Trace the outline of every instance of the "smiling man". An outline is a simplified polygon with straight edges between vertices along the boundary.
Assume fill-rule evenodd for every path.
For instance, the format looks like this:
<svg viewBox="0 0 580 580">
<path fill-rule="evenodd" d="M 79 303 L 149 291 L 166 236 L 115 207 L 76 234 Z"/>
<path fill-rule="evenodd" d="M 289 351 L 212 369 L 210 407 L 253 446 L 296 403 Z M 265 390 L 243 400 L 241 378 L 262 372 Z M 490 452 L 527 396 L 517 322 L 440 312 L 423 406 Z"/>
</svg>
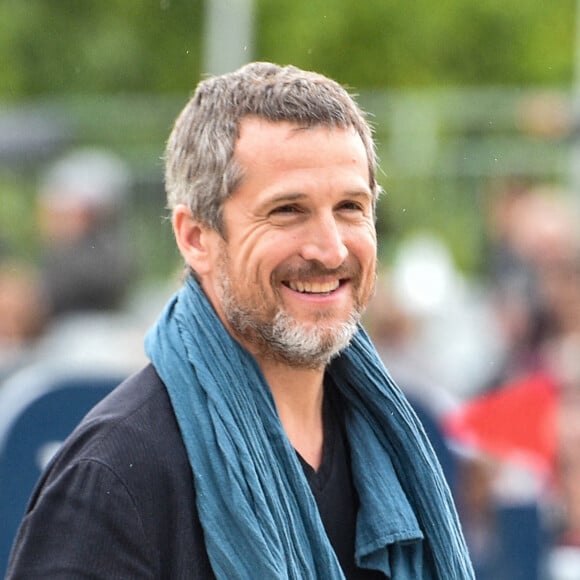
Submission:
<svg viewBox="0 0 580 580">
<path fill-rule="evenodd" d="M 354 100 L 336 82 L 317 74 L 266 63 L 252 63 L 235 72 L 203 81 L 176 121 L 166 151 L 166 183 L 176 241 L 187 267 L 186 281 L 146 338 L 151 365 L 126 381 L 92 411 L 71 436 L 42 477 L 32 497 L 14 546 L 8 578 L 204 578 L 279 579 L 333 578 L 472 579 L 472 571 L 448 488 L 421 426 L 398 388 L 392 383 L 359 322 L 374 290 L 376 254 L 375 208 L 378 192 L 375 155 L 370 129 Z"/>
</svg>

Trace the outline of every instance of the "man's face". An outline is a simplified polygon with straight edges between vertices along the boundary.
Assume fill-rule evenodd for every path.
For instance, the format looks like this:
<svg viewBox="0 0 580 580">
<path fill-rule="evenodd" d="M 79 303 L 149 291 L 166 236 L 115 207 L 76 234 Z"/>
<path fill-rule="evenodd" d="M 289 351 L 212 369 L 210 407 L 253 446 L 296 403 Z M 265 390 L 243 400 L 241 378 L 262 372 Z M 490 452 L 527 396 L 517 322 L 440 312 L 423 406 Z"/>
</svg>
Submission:
<svg viewBox="0 0 580 580">
<path fill-rule="evenodd" d="M 216 263 L 211 275 L 202 283 L 220 316 L 232 334 L 259 359 L 266 358 L 296 367 L 321 368 L 349 342 L 356 329 L 356 325 L 374 290 L 376 254 L 376 238 L 366 153 L 361 139 L 354 130 L 317 127 L 304 129 L 289 123 L 273 123 L 249 117 L 242 122 L 234 156 L 244 172 L 242 183 L 224 205 L 225 240 L 216 240 Z"/>
</svg>

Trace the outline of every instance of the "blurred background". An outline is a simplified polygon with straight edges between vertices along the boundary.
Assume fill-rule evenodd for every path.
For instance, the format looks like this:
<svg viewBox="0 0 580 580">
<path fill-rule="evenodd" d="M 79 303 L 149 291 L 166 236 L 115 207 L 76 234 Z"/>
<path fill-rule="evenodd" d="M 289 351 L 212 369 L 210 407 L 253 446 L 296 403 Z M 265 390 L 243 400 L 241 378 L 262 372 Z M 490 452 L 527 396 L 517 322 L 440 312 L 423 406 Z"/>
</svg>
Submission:
<svg viewBox="0 0 580 580">
<path fill-rule="evenodd" d="M 19 416 L 64 380 L 124 377 L 144 363 L 142 336 L 179 282 L 180 263 L 165 211 L 161 156 L 173 121 L 201 77 L 234 69 L 251 60 L 268 60 L 322 72 L 347 86 L 370 116 L 376 135 L 384 193 L 378 207 L 380 270 L 377 294 L 365 321 L 389 370 L 422 416 L 455 495 L 479 579 L 568 580 L 580 578 L 580 112 L 580 3 L 575 0 L 478 0 L 364 0 L 158 0 L 150 3 L 125 0 L 3 0 L 0 4 L 0 503 L 0 522 L 11 509 L 17 521 L 24 509 L 18 492 L 31 493 L 18 468 L 2 466 L 3 454 L 21 458 L 22 434 L 14 434 Z M 41 469 L 59 443 L 40 414 L 33 423 L 45 445 L 34 456 L 34 469 Z"/>
</svg>

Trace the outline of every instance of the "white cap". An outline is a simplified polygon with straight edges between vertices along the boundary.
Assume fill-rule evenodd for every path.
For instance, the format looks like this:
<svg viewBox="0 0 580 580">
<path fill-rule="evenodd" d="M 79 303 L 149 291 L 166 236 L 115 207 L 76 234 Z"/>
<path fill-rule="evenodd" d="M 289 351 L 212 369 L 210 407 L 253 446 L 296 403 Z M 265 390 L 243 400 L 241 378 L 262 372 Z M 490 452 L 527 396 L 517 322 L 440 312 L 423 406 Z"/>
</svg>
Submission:
<svg viewBox="0 0 580 580">
<path fill-rule="evenodd" d="M 98 149 L 79 149 L 58 161 L 48 170 L 42 179 L 39 193 L 42 200 L 52 204 L 65 204 L 69 203 L 81 204 L 96 208 L 111 208 L 122 204 L 128 192 L 131 180 L 129 171 L 124 162 L 112 153 Z"/>
</svg>

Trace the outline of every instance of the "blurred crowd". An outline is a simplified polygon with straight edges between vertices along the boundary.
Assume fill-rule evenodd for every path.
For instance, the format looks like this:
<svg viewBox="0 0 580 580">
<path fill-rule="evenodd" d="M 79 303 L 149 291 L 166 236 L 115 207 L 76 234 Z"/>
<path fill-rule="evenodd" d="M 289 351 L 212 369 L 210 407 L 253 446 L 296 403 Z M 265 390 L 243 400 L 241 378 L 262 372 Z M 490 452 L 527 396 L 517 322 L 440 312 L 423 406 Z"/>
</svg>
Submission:
<svg viewBox="0 0 580 580">
<path fill-rule="evenodd" d="M 40 177 L 34 207 L 30 208 L 39 247 L 38 258 L 35 262 L 24 260 L 6 240 L 0 239 L 0 380 L 33 363 L 48 360 L 70 369 L 76 367 L 90 370 L 104 367 L 130 373 L 145 361 L 141 345 L 144 328 L 154 314 L 140 310 L 134 296 L 135 284 L 138 275 L 134 249 L 127 228 L 127 208 L 132 182 L 131 175 L 125 163 L 115 155 L 105 150 L 85 148 L 75 150 L 50 165 Z"/>
<path fill-rule="evenodd" d="M 506 179 L 485 194 L 485 269 L 476 277 L 467 277 L 458 270 L 449 247 L 433 231 L 402 240 L 391 263 L 382 265 L 376 295 L 365 322 L 393 378 L 409 396 L 429 431 L 456 499 L 479 580 L 510 578 L 563 580 L 580 577 L 580 261 L 579 213 L 574 194 L 544 185 Z M 0 385 L 29 364 L 48 359 L 72 368 L 111 368 L 127 375 L 145 362 L 141 338 L 168 294 L 159 297 L 159 305 L 135 298 L 136 263 L 125 226 L 131 175 L 123 163 L 108 152 L 81 149 L 56 162 L 40 179 L 34 212 L 41 251 L 37 265 L 26 262 L 0 239 Z"/>
<path fill-rule="evenodd" d="M 580 578 L 580 237 L 578 200 L 573 193 L 543 184 L 508 179 L 494 184 L 486 194 L 484 272 L 470 280 L 456 269 L 450 250 L 432 232 L 403 241 L 392 264 L 382 272 L 375 301 L 368 314 L 368 325 L 391 374 L 404 390 L 435 418 L 446 442 L 445 457 L 450 453 L 456 467 L 450 480 L 479 579 L 535 579 L 563 580 Z"/>
</svg>

